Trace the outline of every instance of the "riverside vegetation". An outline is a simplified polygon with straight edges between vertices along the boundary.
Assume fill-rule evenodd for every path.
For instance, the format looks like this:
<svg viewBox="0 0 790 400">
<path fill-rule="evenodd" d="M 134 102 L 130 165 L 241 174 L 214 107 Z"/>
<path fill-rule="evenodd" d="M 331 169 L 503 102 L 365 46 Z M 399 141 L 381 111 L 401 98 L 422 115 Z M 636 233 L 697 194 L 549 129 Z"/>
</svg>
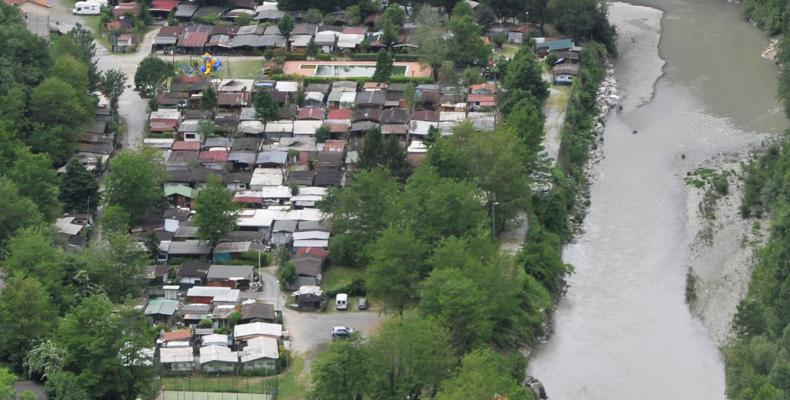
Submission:
<svg viewBox="0 0 790 400">
<path fill-rule="evenodd" d="M 479 131 L 469 124 L 460 124 L 450 138 L 431 132 L 427 160 L 412 171 L 402 150 L 376 132 L 370 132 L 360 152 L 359 168 L 351 186 L 333 192 L 323 205 L 332 210 L 335 235 L 330 245 L 334 261 L 365 270 L 367 292 L 395 314 L 373 338 L 334 342 L 313 364 L 311 397 L 318 399 L 486 398 L 498 394 L 511 399 L 531 399 L 534 394 L 522 384 L 526 361 L 516 349 L 535 342 L 544 332 L 545 321 L 571 267 L 562 262 L 561 244 L 573 235 L 572 221 L 581 219 L 579 196 L 586 184 L 583 168 L 594 142 L 595 99 L 607 51 L 613 55 L 614 32 L 607 22 L 605 2 L 598 0 L 570 0 L 488 1 L 475 13 L 464 2 L 446 1 L 433 2 L 449 11 L 451 30 L 477 32 L 496 18 L 529 15 L 537 25 L 552 24 L 584 45 L 581 73 L 572 91 L 558 164 L 554 168 L 541 156 L 544 118 L 540 109 L 548 94 L 541 66 L 526 45 L 510 60 L 498 60 L 496 72 L 504 94 L 499 103 L 503 120 L 493 132 Z M 96 72 L 92 33 L 82 28 L 54 40 L 51 44 L 28 33 L 14 8 L 0 4 L 0 46 L 7 54 L 0 61 L 0 252 L 6 286 L 0 297 L 0 398 L 9 397 L 13 373 L 43 381 L 52 399 L 131 399 L 151 397 L 153 369 L 140 362 L 141 352 L 157 335 L 140 312 L 124 304 L 141 293 L 142 269 L 151 259 L 126 232 L 151 210 L 162 205 L 161 186 L 164 172 L 160 158 L 147 151 L 122 151 L 107 165 L 104 196 L 99 198 L 97 177 L 69 159 L 95 105 L 94 89 L 110 94 L 110 104 L 117 109 L 119 74 Z M 77 254 L 62 251 L 50 225 L 61 210 L 83 212 L 103 201 L 102 241 Z M 495 237 L 504 229 L 518 223 L 518 215 L 526 209 L 530 229 L 523 249 L 514 257 L 501 253 Z M 164 78 L 155 73 L 137 85 L 156 88 Z M 367 10 L 374 2 L 365 0 L 340 4 Z M 489 50 L 478 35 L 468 35 L 478 48 Z M 213 227 L 224 222 L 207 216 L 199 218 Z M 68 163 L 65 176 L 59 179 L 54 169 Z M 224 198 L 200 200 L 202 204 L 227 203 Z M 330 2 L 318 2 L 315 7 L 336 7 Z M 451 54 L 469 49 L 449 48 Z"/>
<path fill-rule="evenodd" d="M 409 174 L 403 174 L 403 151 L 375 132 L 369 133 L 361 150 L 358 171 L 351 186 L 333 192 L 322 206 L 333 211 L 333 237 L 330 243 L 333 262 L 364 269 L 367 293 L 397 317 L 383 326 L 379 334 L 366 341 L 359 338 L 332 343 L 312 366 L 312 399 L 413 398 L 461 399 L 490 397 L 497 393 L 511 399 L 532 399 L 532 392 L 517 384 L 524 379 L 524 360 L 515 350 L 545 334 L 544 323 L 554 302 L 561 295 L 563 279 L 572 269 L 561 260 L 561 244 L 573 236 L 573 221 L 582 219 L 584 203 L 578 201 L 587 184 L 584 168 L 595 141 L 596 93 L 605 73 L 606 46 L 592 40 L 584 43 L 580 76 L 573 88 L 562 138 L 560 159 L 555 168 L 540 156 L 544 117 L 539 108 L 548 95 L 541 74 L 541 67 L 528 48 L 522 48 L 512 60 L 499 62 L 503 97 L 499 105 L 505 120 L 492 132 L 479 131 L 467 123 L 457 126 L 452 137 L 429 136 L 430 147 L 426 161 Z M 491 234 L 515 223 L 520 210 L 527 210 L 529 229 L 524 248 L 514 257 L 501 253 Z M 338 363 L 355 367 L 335 368 Z M 605 14 L 602 3 L 597 10 Z"/>
<path fill-rule="evenodd" d="M 790 196 L 790 182 L 786 179 L 790 168 L 790 142 L 786 135 L 780 142 L 769 147 L 746 168 L 741 212 L 743 217 L 760 216 L 765 213 L 771 213 L 770 240 L 759 252 L 748 293 L 739 306 L 732 325 L 738 337 L 726 350 L 726 372 L 728 397 L 735 400 L 760 399 L 778 400 L 790 398 L 790 263 Z M 770 34 L 784 34 L 777 60 L 781 67 L 778 92 L 785 105 L 786 112 L 790 117 L 790 51 L 788 2 L 784 0 L 773 1 L 763 0 L 745 0 L 744 5 L 745 15 Z"/>
</svg>

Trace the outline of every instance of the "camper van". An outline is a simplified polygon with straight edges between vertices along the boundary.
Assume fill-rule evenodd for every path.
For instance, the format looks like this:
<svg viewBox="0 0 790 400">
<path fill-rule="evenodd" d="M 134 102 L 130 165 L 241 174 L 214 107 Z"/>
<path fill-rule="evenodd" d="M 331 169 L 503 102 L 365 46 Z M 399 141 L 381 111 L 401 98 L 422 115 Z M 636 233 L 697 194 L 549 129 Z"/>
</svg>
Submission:
<svg viewBox="0 0 790 400">
<path fill-rule="evenodd" d="M 99 15 L 101 12 L 101 3 L 94 1 L 77 1 L 74 6 L 72 13 L 75 15 Z"/>
<path fill-rule="evenodd" d="M 338 293 L 336 296 L 336 309 L 339 310 L 347 310 L 348 308 L 348 295 L 345 293 Z"/>
</svg>

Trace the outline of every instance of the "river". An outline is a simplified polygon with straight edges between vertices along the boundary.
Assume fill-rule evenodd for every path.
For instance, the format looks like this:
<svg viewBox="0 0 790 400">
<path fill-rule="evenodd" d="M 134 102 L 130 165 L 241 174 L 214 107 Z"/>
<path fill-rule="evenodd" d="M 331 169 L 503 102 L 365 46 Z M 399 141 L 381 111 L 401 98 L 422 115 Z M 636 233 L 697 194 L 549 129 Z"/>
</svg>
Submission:
<svg viewBox="0 0 790 400">
<path fill-rule="evenodd" d="M 626 99 L 637 96 L 650 100 L 646 105 L 610 114 L 604 136 L 603 160 L 594 167 L 590 206 L 580 237 L 564 249 L 564 259 L 576 268 L 569 280 L 570 288 L 554 314 L 554 332 L 547 343 L 538 347 L 530 360 L 529 374 L 543 381 L 551 400 L 610 400 L 725 399 L 723 359 L 701 322 L 693 317 L 684 301 L 685 277 L 690 254 L 683 176 L 697 163 L 721 152 L 738 151 L 765 138 L 758 134 L 779 132 L 788 125 L 776 99 L 776 66 L 759 57 L 769 40 L 759 31 L 742 20 L 740 7 L 721 0 L 643 0 L 640 4 L 664 10 L 659 51 L 666 63 L 653 95 L 644 92 L 644 81 L 652 82 L 649 68 L 655 64 L 632 54 L 649 35 L 621 35 L 621 59 L 614 62 L 619 89 Z M 637 18 L 620 23 L 639 30 L 645 22 Z"/>
</svg>

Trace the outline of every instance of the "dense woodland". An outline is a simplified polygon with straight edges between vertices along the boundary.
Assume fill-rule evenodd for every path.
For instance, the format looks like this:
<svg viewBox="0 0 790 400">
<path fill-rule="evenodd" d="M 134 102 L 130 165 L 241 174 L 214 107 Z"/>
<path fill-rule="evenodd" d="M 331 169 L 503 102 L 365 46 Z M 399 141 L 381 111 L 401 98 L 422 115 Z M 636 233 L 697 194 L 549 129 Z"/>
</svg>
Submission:
<svg viewBox="0 0 790 400">
<path fill-rule="evenodd" d="M 727 396 L 735 400 L 767 399 L 774 400 L 790 398 L 790 198 L 790 182 L 787 177 L 790 172 L 790 141 L 785 137 L 782 142 L 771 146 L 757 159 L 749 165 L 744 180 L 744 192 L 741 212 L 744 217 L 759 217 L 766 213 L 770 214 L 770 240 L 764 248 L 760 249 L 747 296 L 740 304 L 733 324 L 739 338 L 726 351 Z M 790 115 L 790 41 L 787 37 L 788 9 L 787 0 L 745 0 L 744 5 L 745 15 L 771 34 L 784 34 L 777 60 L 781 67 L 779 96 L 784 102 L 786 112 Z"/>
<path fill-rule="evenodd" d="M 313 364 L 313 399 L 485 398 L 497 393 L 511 399 L 531 399 L 533 394 L 521 385 L 526 363 L 516 349 L 543 335 L 543 325 L 571 267 L 562 263 L 559 245 L 573 234 L 572 223 L 583 218 L 577 200 L 587 184 L 581 171 L 594 140 L 591 130 L 596 111 L 595 94 L 603 75 L 603 58 L 614 51 L 614 32 L 606 20 L 604 3 L 600 0 L 488 1 L 475 14 L 451 0 L 432 3 L 453 11 L 448 28 L 459 35 L 479 32 L 496 17 L 522 17 L 526 11 L 536 25 L 552 24 L 584 44 L 582 71 L 571 96 L 558 166 L 553 167 L 540 156 L 544 117 L 539 110 L 548 93 L 541 66 L 527 45 L 511 60 L 498 62 L 502 120 L 494 132 L 482 132 L 462 123 L 449 138 L 432 131 L 428 159 L 414 170 L 406 161 L 403 149 L 377 132 L 369 132 L 360 153 L 359 168 L 351 186 L 332 192 L 323 206 L 332 211 L 335 236 L 330 244 L 333 262 L 367 270 L 364 287 L 394 315 L 374 338 L 334 342 Z M 123 150 L 106 167 L 103 196 L 99 196 L 99 178 L 72 158 L 77 138 L 91 122 L 97 90 L 107 94 L 114 109 L 126 78 L 116 71 L 97 73 L 92 33 L 82 28 L 47 42 L 27 32 L 16 10 L 0 4 L 0 97 L 0 264 L 6 284 L 0 297 L 0 399 L 12 398 L 7 389 L 16 376 L 43 380 L 51 399 L 133 399 L 150 394 L 153 370 L 140 362 L 140 349 L 151 345 L 156 335 L 141 313 L 123 305 L 142 291 L 141 269 L 151 261 L 127 231 L 162 204 L 163 163 L 154 152 Z M 50 224 L 63 212 L 91 212 L 102 203 L 101 239 L 80 254 L 63 251 Z M 528 216 L 529 231 L 525 246 L 515 257 L 499 252 L 496 234 L 518 223 L 523 211 Z M 223 213 L 203 213 L 200 209 L 228 203 L 227 197 L 204 190 L 198 200 L 199 224 L 226 225 Z M 479 57 L 479 49 L 459 46 L 420 53 L 425 62 L 442 66 L 435 54 L 451 54 L 457 60 Z M 356 6 L 364 14 L 373 2 L 316 1 L 312 6 L 327 11 Z M 305 9 L 307 2 L 283 0 L 282 5 Z M 54 169 L 65 165 L 66 173 L 59 178 Z"/>
</svg>

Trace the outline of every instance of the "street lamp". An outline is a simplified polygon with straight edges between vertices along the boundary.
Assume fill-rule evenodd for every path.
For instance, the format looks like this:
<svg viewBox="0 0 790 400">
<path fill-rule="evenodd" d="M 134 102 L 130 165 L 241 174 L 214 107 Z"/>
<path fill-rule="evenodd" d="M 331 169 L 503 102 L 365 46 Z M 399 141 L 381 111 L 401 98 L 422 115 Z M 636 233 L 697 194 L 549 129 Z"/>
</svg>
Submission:
<svg viewBox="0 0 790 400">
<path fill-rule="evenodd" d="M 492 239 L 496 239 L 495 210 L 495 206 L 500 205 L 498 204 L 500 203 L 495 201 L 491 203 L 492 219 Z"/>
</svg>

